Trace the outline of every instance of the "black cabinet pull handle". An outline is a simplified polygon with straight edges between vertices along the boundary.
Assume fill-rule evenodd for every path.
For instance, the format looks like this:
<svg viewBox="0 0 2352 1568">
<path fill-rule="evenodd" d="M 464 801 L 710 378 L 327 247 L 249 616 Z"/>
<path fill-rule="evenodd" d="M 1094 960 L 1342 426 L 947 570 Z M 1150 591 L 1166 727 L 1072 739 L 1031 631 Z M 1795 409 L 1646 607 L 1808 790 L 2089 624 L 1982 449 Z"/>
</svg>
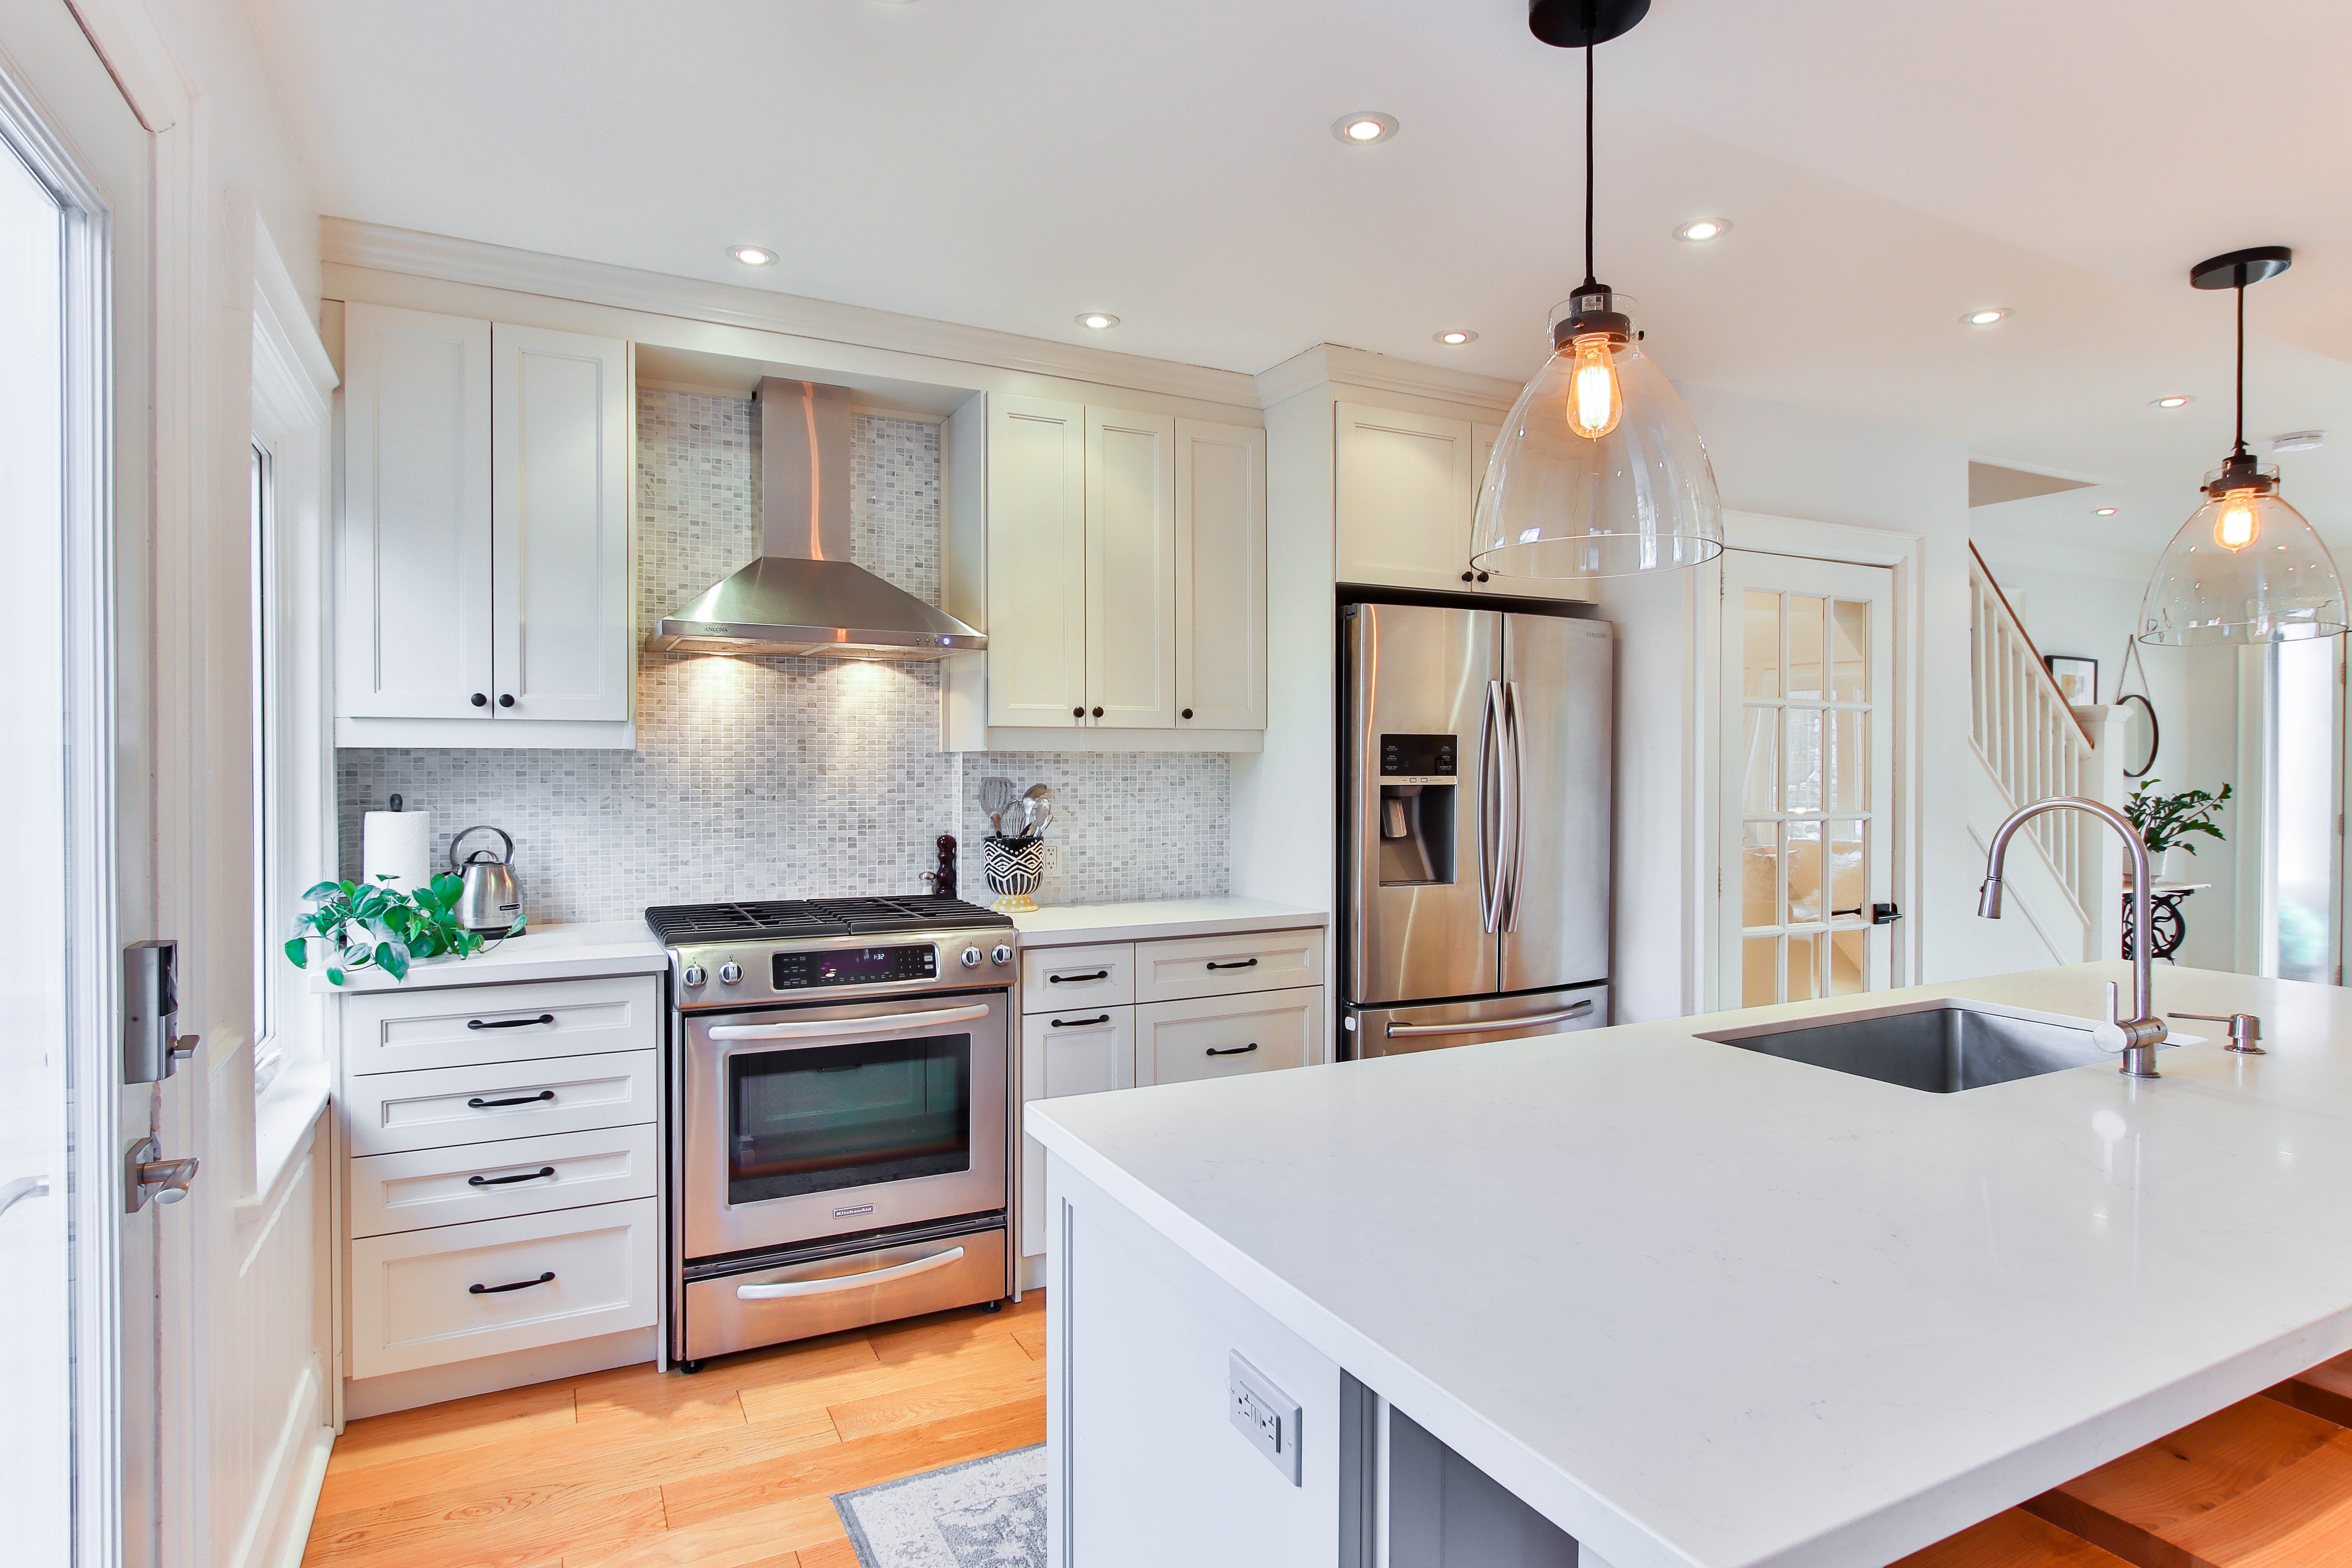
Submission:
<svg viewBox="0 0 2352 1568">
<path fill-rule="evenodd" d="M 488 705 L 488 700 L 485 693 L 477 692 L 472 694 L 470 700 L 471 705 L 478 707 L 483 707 Z"/>
<path fill-rule="evenodd" d="M 1091 710 L 1092 716 L 1098 719 L 1105 715 L 1103 708 L 1099 706 L 1096 706 Z"/>
<path fill-rule="evenodd" d="M 507 1292 L 545 1284 L 553 1281 L 557 1276 L 551 1271 L 546 1271 L 537 1278 L 492 1286 L 488 1286 L 478 1283 L 469 1286 L 468 1293 L 477 1295 Z"/>
<path fill-rule="evenodd" d="M 1108 978 L 1108 969 L 1086 973 L 1062 974 L 1049 974 L 1047 978 L 1048 984 L 1056 984 L 1099 981 Z"/>
<path fill-rule="evenodd" d="M 1193 710 L 1189 708 L 1181 710 L 1181 716 L 1183 719 L 1188 721 L 1193 718 Z"/>
<path fill-rule="evenodd" d="M 554 1021 L 552 1014 L 542 1014 L 534 1017 L 486 1021 L 478 1019 L 469 1019 L 467 1026 L 471 1030 L 501 1029 L 526 1026 L 551 1025 Z"/>
<path fill-rule="evenodd" d="M 1211 1057 L 1217 1057 L 1246 1054 L 1256 1051 L 1259 1047 L 1258 1043 L 1253 1042 L 1241 1047 L 1221 1048 L 1211 1047 L 1206 1049 L 1205 1054 Z"/>
<path fill-rule="evenodd" d="M 1085 710 L 1082 706 L 1073 708 L 1073 716 L 1083 718 L 1085 715 Z"/>
<path fill-rule="evenodd" d="M 1461 581 L 1467 583 L 1474 581 L 1474 572 L 1465 570 L 1461 574 Z"/>
<path fill-rule="evenodd" d="M 511 1184 L 527 1181 L 551 1177 L 556 1173 L 553 1166 L 544 1166 L 536 1172 L 518 1173 L 500 1177 L 488 1177 L 478 1174 L 469 1176 L 467 1184 L 478 1187 L 483 1187 Z"/>
<path fill-rule="evenodd" d="M 1248 960 L 1231 963 L 1208 962 L 1205 966 L 1209 971 L 1244 969 L 1255 967 L 1260 961 L 1255 957 Z"/>
<path fill-rule="evenodd" d="M 1108 1013 L 1092 1018 L 1066 1020 L 1057 1018 L 1049 1021 L 1052 1027 L 1090 1026 L 1107 1024 L 1110 1021 Z"/>
<path fill-rule="evenodd" d="M 512 709 L 515 705 L 515 698 L 510 694 L 501 694 L 499 700 L 499 705 L 505 709 Z"/>
<path fill-rule="evenodd" d="M 470 1098 L 467 1102 L 468 1108 L 485 1108 L 506 1107 L 554 1100 L 556 1093 L 551 1089 L 541 1090 L 534 1094 L 499 1100 L 488 1100 L 478 1097 Z"/>
</svg>

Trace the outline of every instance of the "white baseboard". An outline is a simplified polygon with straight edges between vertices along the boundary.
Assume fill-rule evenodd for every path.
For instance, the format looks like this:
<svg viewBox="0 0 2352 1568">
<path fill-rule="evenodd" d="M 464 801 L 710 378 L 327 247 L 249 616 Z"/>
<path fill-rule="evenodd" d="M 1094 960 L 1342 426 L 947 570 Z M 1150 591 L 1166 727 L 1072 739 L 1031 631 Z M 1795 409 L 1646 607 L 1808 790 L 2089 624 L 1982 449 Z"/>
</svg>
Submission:
<svg viewBox="0 0 2352 1568">
<path fill-rule="evenodd" d="M 299 1568 L 335 1434 L 325 1420 L 324 1384 L 318 1362 L 314 1358 L 297 1386 L 240 1540 L 229 1561 L 238 1568 Z"/>
<path fill-rule="evenodd" d="M 297 1463 L 287 1495 L 279 1509 L 278 1524 L 263 1551 L 251 1560 L 252 1568 L 301 1568 L 335 1436 L 332 1428 L 320 1424 L 296 1456 Z"/>
<path fill-rule="evenodd" d="M 344 1380 L 345 1418 L 349 1421 L 467 1396 L 639 1363 L 651 1363 L 656 1359 L 657 1331 L 650 1327 L 365 1379 Z"/>
</svg>

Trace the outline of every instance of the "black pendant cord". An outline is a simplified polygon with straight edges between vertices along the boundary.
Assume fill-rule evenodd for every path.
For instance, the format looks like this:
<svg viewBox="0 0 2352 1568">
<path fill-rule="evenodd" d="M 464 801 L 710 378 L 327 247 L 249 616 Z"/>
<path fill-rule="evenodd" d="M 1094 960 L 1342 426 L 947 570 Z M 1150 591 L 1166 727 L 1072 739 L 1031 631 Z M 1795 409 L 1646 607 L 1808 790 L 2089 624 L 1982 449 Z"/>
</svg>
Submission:
<svg viewBox="0 0 2352 1568">
<path fill-rule="evenodd" d="M 1585 47 L 1587 61 L 1585 133 L 1585 250 L 1588 274 L 1583 287 L 1586 291 L 1599 288 L 1594 262 L 1594 47 L 1589 41 Z"/>
<path fill-rule="evenodd" d="M 2233 458 L 2244 458 L 2247 454 L 2244 439 L 2245 342 L 2244 304 L 2245 300 L 2243 272 L 2241 268 L 2241 281 L 2236 285 L 2237 309 L 2236 419 L 2236 425 Z"/>
</svg>

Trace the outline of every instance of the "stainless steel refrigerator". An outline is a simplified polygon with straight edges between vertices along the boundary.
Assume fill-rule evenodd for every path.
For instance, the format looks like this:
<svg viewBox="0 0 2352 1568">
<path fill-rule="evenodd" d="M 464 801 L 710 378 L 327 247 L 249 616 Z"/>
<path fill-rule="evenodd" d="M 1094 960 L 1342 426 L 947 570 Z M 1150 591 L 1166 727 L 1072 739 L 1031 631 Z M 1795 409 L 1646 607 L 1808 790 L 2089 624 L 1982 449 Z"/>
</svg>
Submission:
<svg viewBox="0 0 2352 1568">
<path fill-rule="evenodd" d="M 1608 1024 L 1614 626 L 1585 616 L 1421 604 L 1362 603 L 1341 606 L 1343 682 L 1342 832 L 1343 1011 L 1349 1054 L 1365 1058 Z"/>
</svg>

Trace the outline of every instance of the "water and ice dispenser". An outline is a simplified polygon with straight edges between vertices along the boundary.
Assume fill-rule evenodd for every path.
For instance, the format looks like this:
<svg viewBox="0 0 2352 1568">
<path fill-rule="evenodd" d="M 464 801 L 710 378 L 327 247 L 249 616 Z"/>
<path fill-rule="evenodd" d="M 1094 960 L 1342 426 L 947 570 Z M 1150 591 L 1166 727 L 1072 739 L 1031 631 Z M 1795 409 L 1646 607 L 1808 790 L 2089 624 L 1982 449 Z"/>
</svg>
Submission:
<svg viewBox="0 0 2352 1568">
<path fill-rule="evenodd" d="M 1455 880 L 1456 740 L 1452 734 L 1381 734 L 1379 815 L 1379 881 L 1383 886 L 1449 884 Z"/>
</svg>

